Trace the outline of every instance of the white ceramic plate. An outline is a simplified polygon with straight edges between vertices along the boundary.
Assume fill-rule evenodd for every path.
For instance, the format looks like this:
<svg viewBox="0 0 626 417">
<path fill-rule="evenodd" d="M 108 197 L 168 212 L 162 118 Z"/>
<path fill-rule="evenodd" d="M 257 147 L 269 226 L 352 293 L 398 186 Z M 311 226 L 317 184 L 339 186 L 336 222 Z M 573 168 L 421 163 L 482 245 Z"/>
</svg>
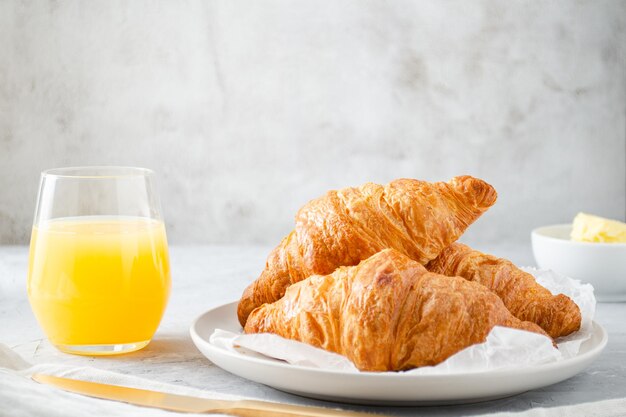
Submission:
<svg viewBox="0 0 626 417">
<path fill-rule="evenodd" d="M 550 385 L 572 377 L 590 365 L 606 346 L 608 338 L 605 330 L 594 321 L 593 337 L 584 343 L 576 357 L 553 363 L 536 366 L 493 371 L 447 375 L 415 375 L 399 373 L 384 373 L 364 372 L 358 374 L 296 366 L 275 359 L 250 357 L 217 347 L 209 343 L 209 337 L 216 328 L 237 332 L 241 331 L 236 312 L 237 302 L 232 302 L 209 310 L 194 321 L 190 330 L 191 336 L 196 346 L 209 360 L 225 370 L 242 377 L 287 392 L 308 397 L 347 403 L 393 405 L 427 405 L 469 403 L 501 398 Z"/>
</svg>

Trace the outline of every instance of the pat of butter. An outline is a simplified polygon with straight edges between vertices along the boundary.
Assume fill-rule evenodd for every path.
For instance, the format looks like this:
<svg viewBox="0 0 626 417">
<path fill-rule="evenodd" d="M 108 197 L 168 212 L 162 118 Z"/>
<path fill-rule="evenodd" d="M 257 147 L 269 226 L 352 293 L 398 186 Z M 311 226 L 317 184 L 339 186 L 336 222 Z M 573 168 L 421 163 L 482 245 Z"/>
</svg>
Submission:
<svg viewBox="0 0 626 417">
<path fill-rule="evenodd" d="M 588 242 L 594 242 L 615 243 L 622 242 L 626 243 L 626 223 L 621 222 L 583 213 L 579 213 L 574 220 L 571 235 L 571 239 L 575 241 Z"/>
</svg>

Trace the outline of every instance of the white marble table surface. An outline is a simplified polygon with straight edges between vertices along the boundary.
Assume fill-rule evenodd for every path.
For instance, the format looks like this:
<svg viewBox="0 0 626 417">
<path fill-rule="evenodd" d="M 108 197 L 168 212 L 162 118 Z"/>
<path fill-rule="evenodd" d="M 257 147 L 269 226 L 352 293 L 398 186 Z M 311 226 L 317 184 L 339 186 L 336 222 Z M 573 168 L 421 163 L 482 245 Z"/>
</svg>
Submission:
<svg viewBox="0 0 626 417">
<path fill-rule="evenodd" d="M 238 298 L 246 284 L 256 277 L 264 264 L 265 256 L 270 248 L 246 246 L 171 247 L 171 255 L 173 287 L 169 305 L 161 325 L 152 342 L 141 351 L 117 357 L 98 358 L 67 355 L 55 350 L 45 338 L 38 326 L 28 304 L 25 287 L 28 249 L 22 246 L 2 246 L 0 250 L 0 342 L 7 344 L 29 361 L 35 363 L 52 362 L 95 367 L 171 383 L 226 393 L 231 393 L 269 400 L 302 404 L 325 404 L 321 401 L 312 400 L 281 392 L 230 374 L 215 366 L 202 356 L 192 343 L 188 334 L 188 329 L 193 319 L 209 308 Z M 393 415 L 468 415 L 499 411 L 515 411 L 538 407 L 551 407 L 616 398 L 626 397 L 626 303 L 598 304 L 596 319 L 609 331 L 609 344 L 605 351 L 593 365 L 581 374 L 561 383 L 505 399 L 478 404 L 440 407 L 373 407 L 341 405 L 347 409 L 366 410 Z M 498 246 L 485 249 L 523 265 L 533 264 L 529 247 L 518 248 Z"/>
</svg>

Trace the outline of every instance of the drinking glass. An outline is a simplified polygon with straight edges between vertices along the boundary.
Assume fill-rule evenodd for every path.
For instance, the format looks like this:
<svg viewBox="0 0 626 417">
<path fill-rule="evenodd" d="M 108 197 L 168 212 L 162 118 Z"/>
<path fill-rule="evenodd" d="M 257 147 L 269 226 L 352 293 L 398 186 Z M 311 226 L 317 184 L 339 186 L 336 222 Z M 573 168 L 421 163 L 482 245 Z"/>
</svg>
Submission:
<svg viewBox="0 0 626 417">
<path fill-rule="evenodd" d="M 170 273 L 166 234 L 155 186 L 154 172 L 148 169 L 125 167 L 75 167 L 46 170 L 42 173 L 31 239 L 28 280 L 28 296 L 37 320 L 51 342 L 60 350 L 68 353 L 92 355 L 108 355 L 135 351 L 147 345 L 156 331 L 165 309 L 170 291 Z"/>
</svg>

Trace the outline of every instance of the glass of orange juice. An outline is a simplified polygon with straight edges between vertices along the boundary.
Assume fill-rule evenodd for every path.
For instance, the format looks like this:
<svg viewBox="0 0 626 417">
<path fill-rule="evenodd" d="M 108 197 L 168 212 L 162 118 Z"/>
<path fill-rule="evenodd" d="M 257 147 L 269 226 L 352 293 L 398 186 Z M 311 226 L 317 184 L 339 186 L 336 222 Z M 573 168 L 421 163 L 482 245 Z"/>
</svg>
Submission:
<svg viewBox="0 0 626 417">
<path fill-rule="evenodd" d="M 147 345 L 156 331 L 165 309 L 170 291 L 170 274 L 167 241 L 153 171 L 147 169 L 123 167 L 78 167 L 47 170 L 42 173 L 37 206 L 31 238 L 28 280 L 28 296 L 37 320 L 53 345 L 64 352 L 91 355 L 109 355 L 135 351 Z"/>
</svg>

